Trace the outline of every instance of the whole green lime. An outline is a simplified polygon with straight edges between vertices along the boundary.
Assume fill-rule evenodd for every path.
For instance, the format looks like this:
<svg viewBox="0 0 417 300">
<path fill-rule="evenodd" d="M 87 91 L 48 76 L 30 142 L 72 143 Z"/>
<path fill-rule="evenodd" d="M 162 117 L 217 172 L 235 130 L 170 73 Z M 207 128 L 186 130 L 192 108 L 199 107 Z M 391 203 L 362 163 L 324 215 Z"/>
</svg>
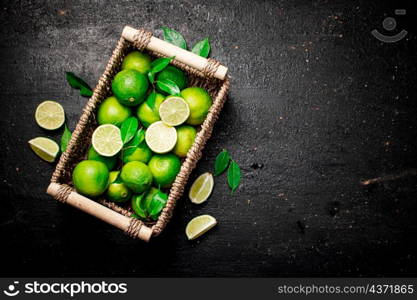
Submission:
<svg viewBox="0 0 417 300">
<path fill-rule="evenodd" d="M 114 94 L 121 104 L 128 106 L 135 106 L 139 104 L 144 101 L 149 84 L 147 79 L 144 75 L 139 72 L 135 70 L 129 69 L 124 70 L 116 74 L 112 83 L 112 90 Z"/>
<path fill-rule="evenodd" d="M 157 93 L 156 96 L 154 109 L 150 108 L 148 104 L 144 102 L 138 107 L 137 112 L 137 117 L 146 128 L 151 124 L 160 120 L 159 112 L 159 108 L 162 102 L 164 101 L 165 97 L 161 94 Z"/>
<path fill-rule="evenodd" d="M 127 69 L 132 69 L 137 71 L 143 74 L 143 75 L 147 75 L 151 68 L 151 61 L 152 61 L 151 57 L 147 54 L 143 53 L 139 51 L 133 51 L 127 55 L 124 59 L 121 66 L 122 70 Z"/>
<path fill-rule="evenodd" d="M 187 78 L 184 72 L 180 69 L 174 66 L 170 65 L 169 64 L 166 68 L 157 75 L 156 80 L 162 81 L 167 79 L 173 81 L 179 88 L 181 90 L 187 87 Z M 164 94 L 166 94 L 165 92 L 161 90 L 157 87 L 158 91 L 159 91 Z"/>
<path fill-rule="evenodd" d="M 120 171 L 111 171 L 109 175 L 109 182 L 106 194 L 107 199 L 108 199 L 114 202 L 125 202 L 129 200 L 132 194 L 131 192 L 124 183 L 120 182 L 115 182 L 115 181 L 119 175 Z"/>
<path fill-rule="evenodd" d="M 73 171 L 72 178 L 75 189 L 80 193 L 87 196 L 94 197 L 98 196 L 105 192 L 108 184 L 109 173 L 108 169 L 104 163 L 99 161 L 93 160 L 84 160 L 77 164 Z"/>
<path fill-rule="evenodd" d="M 196 135 L 196 129 L 192 126 L 187 125 L 183 125 L 176 128 L 177 132 L 177 142 L 173 150 L 174 154 L 180 157 L 186 157 L 187 154 L 189 149 L 190 149 L 194 142 Z"/>
<path fill-rule="evenodd" d="M 190 110 L 190 115 L 186 122 L 187 124 L 194 125 L 198 125 L 202 123 L 206 117 L 211 106 L 212 102 L 211 96 L 207 92 L 207 91 L 199 87 L 191 87 L 185 89 L 181 91 L 182 98 L 186 101 L 189 106 Z"/>
<path fill-rule="evenodd" d="M 90 146 L 87 157 L 88 160 L 93 160 L 103 162 L 107 167 L 110 172 L 113 169 L 117 162 L 117 158 L 116 156 L 110 157 L 105 157 L 98 154 L 92 146 Z"/>
<path fill-rule="evenodd" d="M 149 168 L 152 173 L 155 185 L 162 187 L 160 188 L 165 188 L 171 186 L 175 180 L 176 176 L 180 170 L 181 164 L 180 159 L 175 155 L 171 153 L 167 153 L 169 154 L 154 155 L 149 162 Z"/>
<path fill-rule="evenodd" d="M 121 178 L 123 182 L 129 188 L 136 193 L 142 193 L 148 189 L 152 183 L 153 179 L 152 173 L 147 165 L 141 162 L 137 161 L 129 162 L 122 167 L 121 174 Z"/>
<path fill-rule="evenodd" d="M 142 142 L 140 145 L 134 148 L 129 148 L 123 151 L 123 162 L 126 163 L 133 161 L 139 161 L 144 163 L 147 164 L 151 158 L 152 154 L 152 153 L 151 149 L 147 146 L 146 142 Z"/>
<path fill-rule="evenodd" d="M 131 109 L 123 105 L 113 96 L 111 96 L 104 100 L 100 105 L 97 114 L 97 120 L 100 125 L 105 124 L 113 124 L 119 127 L 123 122 L 125 120 L 132 115 Z"/>
</svg>

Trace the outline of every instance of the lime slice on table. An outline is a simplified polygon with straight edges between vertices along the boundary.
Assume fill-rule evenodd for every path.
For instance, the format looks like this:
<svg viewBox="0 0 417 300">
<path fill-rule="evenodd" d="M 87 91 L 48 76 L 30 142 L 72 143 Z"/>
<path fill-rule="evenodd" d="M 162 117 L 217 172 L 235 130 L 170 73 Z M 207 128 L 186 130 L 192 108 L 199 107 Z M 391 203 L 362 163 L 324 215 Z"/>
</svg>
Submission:
<svg viewBox="0 0 417 300">
<path fill-rule="evenodd" d="M 199 204 L 200 204 L 206 201 L 211 194 L 213 189 L 214 183 L 213 177 L 211 173 L 208 172 L 201 175 L 195 180 L 190 189 L 189 193 L 189 197 L 192 203 Z"/>
<path fill-rule="evenodd" d="M 49 130 L 54 130 L 60 128 L 64 124 L 65 120 L 65 115 L 63 107 L 58 103 L 54 101 L 47 100 L 38 105 L 35 114 L 35 119 L 38 125 L 43 128 Z"/>
<path fill-rule="evenodd" d="M 145 140 L 150 149 L 154 152 L 160 154 L 166 153 L 170 151 L 174 148 L 177 141 L 177 133 L 174 127 L 169 126 L 163 123 L 161 120 L 150 125 L 146 131 L 145 136 Z"/>
<path fill-rule="evenodd" d="M 192 219 L 187 225 L 186 228 L 186 233 L 188 240 L 192 240 L 197 238 L 212 228 L 217 224 L 217 222 L 215 218 L 209 215 L 202 215 Z"/>
<path fill-rule="evenodd" d="M 185 122 L 188 118 L 190 114 L 190 109 L 188 105 L 185 100 L 179 97 L 167 97 L 165 101 L 160 105 L 159 110 L 159 114 L 161 119 L 166 125 L 173 126 L 177 126 Z"/>
<path fill-rule="evenodd" d="M 58 144 L 54 141 L 48 138 L 42 137 L 38 137 L 33 139 L 28 142 L 32 150 L 42 159 L 48 162 L 54 162 L 59 153 L 59 148 Z"/>
<path fill-rule="evenodd" d="M 103 156 L 110 157 L 115 155 L 121 150 L 123 146 L 123 142 L 122 142 L 120 129 L 116 126 L 111 124 L 105 124 L 97 127 L 94 132 L 92 136 L 92 145 L 94 149 L 98 154 Z"/>
</svg>

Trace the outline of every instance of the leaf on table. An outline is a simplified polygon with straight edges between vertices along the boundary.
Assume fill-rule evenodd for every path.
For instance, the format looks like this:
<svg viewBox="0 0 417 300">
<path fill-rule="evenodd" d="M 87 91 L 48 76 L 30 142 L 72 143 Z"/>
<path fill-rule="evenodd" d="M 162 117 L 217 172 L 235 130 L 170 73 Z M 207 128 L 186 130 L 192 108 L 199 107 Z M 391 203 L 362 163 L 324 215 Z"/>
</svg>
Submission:
<svg viewBox="0 0 417 300">
<path fill-rule="evenodd" d="M 159 88 L 170 95 L 174 95 L 178 96 L 180 94 L 180 90 L 177 84 L 171 80 L 167 79 L 162 79 L 164 80 L 158 80 L 156 83 Z"/>
<path fill-rule="evenodd" d="M 66 79 L 70 86 L 73 88 L 80 90 L 80 94 L 83 96 L 87 96 L 88 97 L 92 96 L 93 93 L 90 87 L 84 80 L 79 77 L 77 77 L 74 73 L 70 72 L 66 72 Z"/>
<path fill-rule="evenodd" d="M 70 130 L 68 128 L 66 124 L 64 126 L 64 131 L 61 137 L 61 139 L 60 148 L 62 153 L 66 151 L 68 144 L 72 136 L 72 134 Z"/>
<path fill-rule="evenodd" d="M 203 57 L 207 58 L 210 52 L 211 47 L 209 42 L 208 38 L 206 38 L 202 40 L 195 44 L 191 51 L 196 54 Z"/>
<path fill-rule="evenodd" d="M 223 149 L 217 156 L 215 160 L 215 168 L 214 175 L 217 176 L 224 172 L 228 166 L 231 159 L 230 155 L 226 149 Z"/>
<path fill-rule="evenodd" d="M 232 160 L 229 166 L 228 171 L 227 178 L 228 176 L 228 184 L 232 191 L 232 193 L 234 192 L 239 185 L 241 177 L 241 171 L 239 166 L 236 162 Z"/>
<path fill-rule="evenodd" d="M 167 27 L 162 27 L 164 38 L 164 40 L 181 48 L 186 49 L 187 49 L 186 41 L 180 33 L 174 30 Z"/>
<path fill-rule="evenodd" d="M 137 118 L 135 117 L 129 117 L 122 123 L 121 128 L 121 137 L 124 145 L 128 143 L 134 136 L 136 133 L 138 129 L 139 124 Z"/>
</svg>

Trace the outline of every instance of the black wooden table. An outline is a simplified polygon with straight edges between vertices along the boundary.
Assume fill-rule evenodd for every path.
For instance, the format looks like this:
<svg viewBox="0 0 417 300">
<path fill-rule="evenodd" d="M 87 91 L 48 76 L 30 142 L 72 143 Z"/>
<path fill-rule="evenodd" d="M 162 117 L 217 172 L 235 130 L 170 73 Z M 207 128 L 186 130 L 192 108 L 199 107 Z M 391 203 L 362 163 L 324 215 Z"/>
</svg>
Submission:
<svg viewBox="0 0 417 300">
<path fill-rule="evenodd" d="M 2 107 L 0 121 L 0 198 L 1 276 L 339 276 L 416 276 L 417 193 L 416 189 L 417 111 L 415 87 L 417 75 L 415 26 L 416 12 L 405 3 L 380 1 L 177 1 L 30 1 L 12 2 L 1 5 L 0 91 Z M 225 147 L 243 169 L 242 186 L 231 196 L 224 175 L 216 179 L 214 192 L 207 203 L 196 207 L 185 197 L 179 201 L 174 217 L 164 233 L 148 244 L 129 238 L 116 229 L 77 210 L 57 202 L 45 193 L 54 166 L 38 159 L 28 147 L 27 141 L 37 136 L 47 136 L 59 141 L 61 132 L 47 132 L 37 127 L 33 118 L 35 108 L 44 99 L 60 101 L 68 114 L 69 128 L 73 129 L 87 100 L 69 87 L 65 80 L 65 71 L 77 73 L 93 86 L 101 75 L 123 27 L 128 24 L 137 27 L 144 27 L 161 35 L 160 26 L 169 26 L 181 32 L 190 45 L 208 36 L 212 45 L 212 56 L 229 67 L 232 83 L 229 99 L 192 179 L 204 172 L 213 170 L 214 157 Z M 189 219 L 201 214 L 211 214 L 217 218 L 219 225 L 201 239 L 189 242 L 183 231 Z M 403 40 L 389 45 L 379 41 L 370 34 L 375 28 L 383 33 L 382 20 L 393 15 L 398 22 L 394 34 L 402 29 L 410 31 Z M 362 180 L 378 177 L 380 182 L 363 186 Z M 407 8 L 406 16 L 395 16 L 394 9 Z"/>
</svg>

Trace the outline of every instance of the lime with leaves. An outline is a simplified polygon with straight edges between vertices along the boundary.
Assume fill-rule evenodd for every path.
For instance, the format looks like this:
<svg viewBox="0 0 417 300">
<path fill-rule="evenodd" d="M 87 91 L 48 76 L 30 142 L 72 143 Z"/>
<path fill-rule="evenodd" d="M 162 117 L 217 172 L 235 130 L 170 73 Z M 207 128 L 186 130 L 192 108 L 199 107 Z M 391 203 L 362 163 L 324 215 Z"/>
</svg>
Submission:
<svg viewBox="0 0 417 300">
<path fill-rule="evenodd" d="M 100 105 L 97 114 L 97 120 L 100 125 L 107 124 L 112 124 L 118 126 L 120 126 L 123 122 L 125 120 L 132 115 L 131 109 L 123 105 L 113 96 L 112 96 L 105 99 Z"/>
<path fill-rule="evenodd" d="M 123 157 L 122 159 L 124 163 L 127 163 L 133 161 L 139 161 L 144 163 L 148 163 L 152 156 L 152 152 L 145 142 L 141 142 L 138 146 L 133 147 L 133 146 L 129 148 L 129 147 L 123 150 Z"/>
<path fill-rule="evenodd" d="M 151 58 L 148 54 L 140 52 L 141 51 L 132 51 L 123 59 L 122 66 L 121 65 L 122 70 L 128 69 L 132 69 L 137 71 L 145 75 L 150 71 L 151 67 L 151 63 L 152 59 Z"/>
<path fill-rule="evenodd" d="M 112 83 L 112 90 L 114 94 L 121 104 L 128 106 L 135 106 L 139 104 L 144 101 L 149 84 L 147 78 L 141 73 L 135 70 L 129 69 L 125 69 L 116 74 Z"/>
<path fill-rule="evenodd" d="M 104 163 L 99 161 L 93 160 L 84 160 L 77 164 L 73 171 L 72 178 L 75 189 L 80 193 L 87 196 L 94 197 L 98 196 L 104 193 L 107 188 L 108 184 L 109 173 L 108 169 Z"/>
<path fill-rule="evenodd" d="M 198 87 L 190 87 L 181 91 L 181 96 L 186 102 L 189 106 L 190 110 L 190 115 L 185 123 L 192 125 L 200 125 L 205 119 L 212 104 L 212 100 L 210 96 L 207 91 L 202 88 Z"/>
<path fill-rule="evenodd" d="M 167 154 L 159 155 L 154 155 L 149 162 L 149 168 L 153 176 L 154 182 L 155 185 L 164 188 L 171 186 L 180 170 L 181 164 L 180 159 L 175 155 L 171 153 Z"/>
<path fill-rule="evenodd" d="M 155 101 L 154 103 L 154 107 L 150 107 L 149 103 L 145 102 L 144 102 L 140 105 L 139 106 L 137 110 L 137 116 L 138 118 L 145 127 L 149 127 L 151 124 L 160 120 L 159 112 L 159 108 L 161 104 L 163 102 L 165 98 L 162 94 L 156 93 Z"/>
</svg>

